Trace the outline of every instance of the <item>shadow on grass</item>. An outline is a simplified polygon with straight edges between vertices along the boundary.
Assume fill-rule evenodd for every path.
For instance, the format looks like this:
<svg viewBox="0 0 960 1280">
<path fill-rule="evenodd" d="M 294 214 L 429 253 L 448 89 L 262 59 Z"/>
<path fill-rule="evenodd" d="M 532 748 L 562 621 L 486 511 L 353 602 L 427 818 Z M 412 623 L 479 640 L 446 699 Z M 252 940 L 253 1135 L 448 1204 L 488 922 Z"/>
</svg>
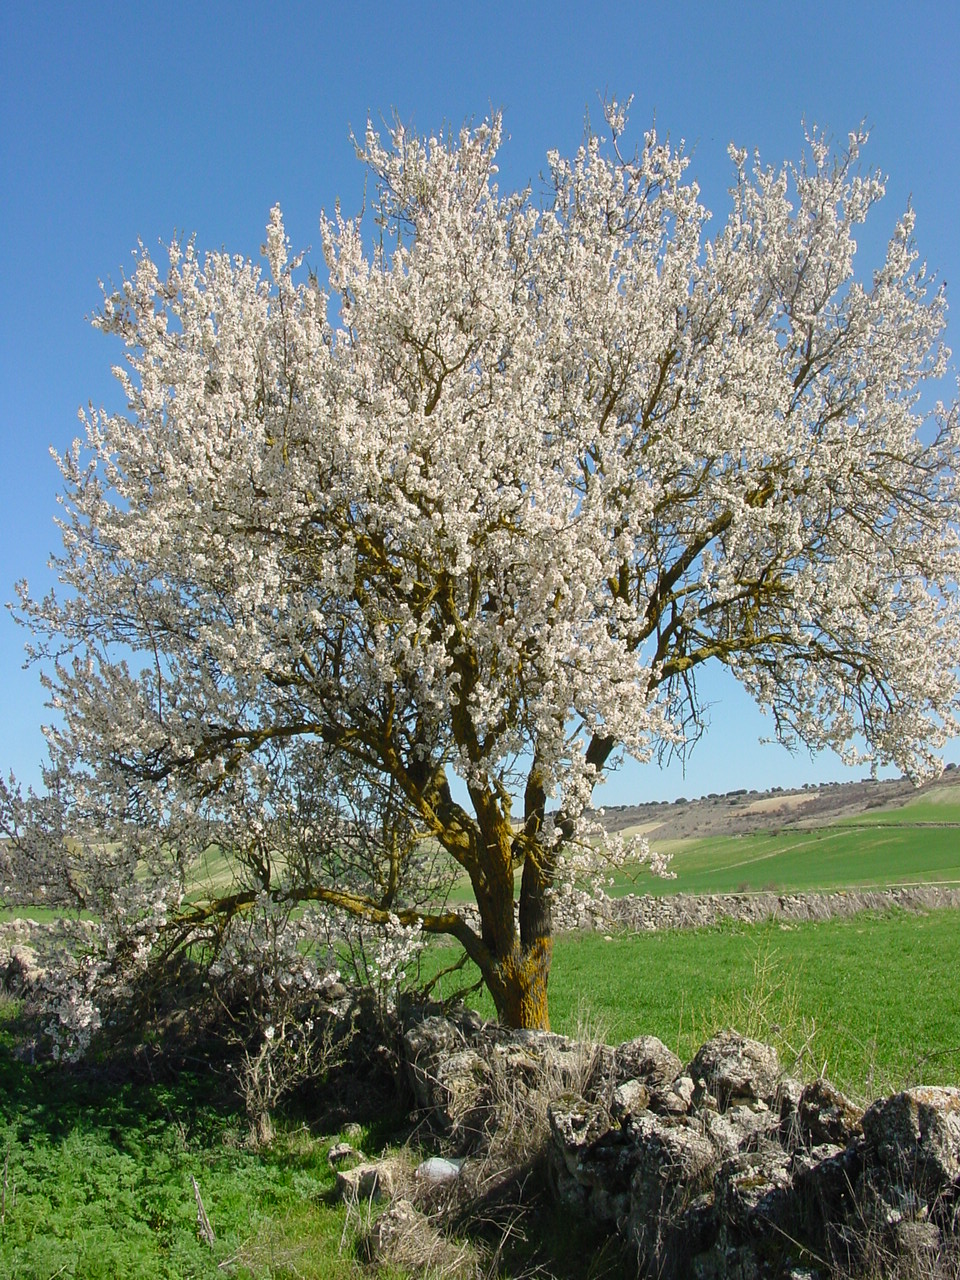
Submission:
<svg viewBox="0 0 960 1280">
<path fill-rule="evenodd" d="M 29 1033 L 14 1002 L 4 1001 L 0 1011 L 0 1275 L 43 1280 L 55 1274 L 88 1280 L 127 1275 L 144 1280 L 197 1280 L 228 1275 L 237 1280 L 355 1280 L 373 1273 L 361 1264 L 356 1223 L 338 1200 L 326 1153 L 346 1110 L 319 1086 L 300 1095 L 279 1121 L 277 1140 L 267 1148 L 250 1149 L 246 1114 L 227 1084 L 225 1071 L 168 1071 L 151 1080 L 142 1062 L 104 1060 L 83 1068 L 23 1061 L 16 1054 Z M 484 1277 L 597 1280 L 631 1273 L 619 1247 L 557 1204 L 535 1172 L 471 1206 L 451 1230 L 477 1245 Z M 371 1156 L 406 1143 L 414 1160 L 436 1149 L 428 1133 L 412 1123 L 398 1087 L 362 1088 L 354 1079 L 350 1115 L 361 1127 L 360 1145 Z M 194 1178 L 217 1239 L 212 1246 L 198 1237 Z M 391 1280 L 401 1280 L 404 1272 L 388 1269 Z"/>
</svg>

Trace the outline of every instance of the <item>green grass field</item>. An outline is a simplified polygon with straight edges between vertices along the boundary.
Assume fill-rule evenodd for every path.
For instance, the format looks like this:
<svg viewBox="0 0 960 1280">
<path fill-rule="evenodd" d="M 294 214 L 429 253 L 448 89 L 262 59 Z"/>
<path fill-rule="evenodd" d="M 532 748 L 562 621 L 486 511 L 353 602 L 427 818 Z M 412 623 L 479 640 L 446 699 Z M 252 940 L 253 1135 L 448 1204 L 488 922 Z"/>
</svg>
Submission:
<svg viewBox="0 0 960 1280">
<path fill-rule="evenodd" d="M 612 892 L 676 893 L 722 893 L 759 890 L 802 891 L 915 884 L 960 885 L 960 807 L 952 787 L 930 792 L 897 808 L 873 810 L 817 828 L 791 828 L 765 833 L 665 842 L 661 849 L 672 854 L 671 868 L 676 874 L 676 880 L 662 880 L 643 873 L 618 873 Z M 649 838 L 657 848 L 655 831 Z"/>
<path fill-rule="evenodd" d="M 949 792 L 934 792 L 907 802 L 898 808 L 869 810 L 859 816 L 840 819 L 836 825 L 861 827 L 917 824 L 952 825 L 960 828 L 960 804 L 955 801 L 952 788 Z"/>
<path fill-rule="evenodd" d="M 336 1135 L 312 1133 L 300 1115 L 278 1125 L 278 1141 L 268 1150 L 252 1151 L 245 1146 L 246 1120 L 217 1076 L 183 1075 L 174 1083 L 148 1085 L 62 1072 L 51 1065 L 25 1066 L 13 1056 L 15 1004 L 0 1002 L 0 1161 L 4 1188 L 0 1213 L 0 1276 L 25 1280 L 109 1280 L 122 1274 L 150 1280 L 205 1280 L 226 1274 L 241 1280 L 347 1280 L 364 1274 L 353 1243 L 361 1220 L 335 1203 L 326 1152 Z M 592 1030 L 612 1043 L 644 1032 L 658 1035 L 686 1061 L 706 1037 L 727 1024 L 777 1043 L 786 1065 L 801 1047 L 803 1074 L 822 1072 L 862 1100 L 912 1081 L 953 1082 L 960 1078 L 960 1009 L 951 975 L 960 974 L 960 912 L 943 910 L 920 916 L 891 913 L 786 928 L 773 924 L 642 935 L 562 937 L 557 942 L 550 990 L 554 1028 L 572 1034 Z M 213 1249 L 198 1240 L 192 1178 L 196 1179 L 217 1238 Z M 435 968 L 451 954 L 438 947 L 426 959 Z M 551 1218 L 543 1230 L 553 1235 L 572 1228 Z M 543 1274 L 576 1276 L 556 1262 Z M 376 1150 L 382 1138 L 368 1133 L 367 1149 Z"/>
<path fill-rule="evenodd" d="M 912 827 L 900 822 L 878 822 L 862 826 L 839 824 L 829 827 L 676 842 L 672 847 L 674 880 L 664 880 L 642 873 L 633 876 L 629 871 L 616 875 L 613 892 L 677 893 L 722 893 L 768 889 L 810 890 L 923 883 L 960 884 L 960 829 L 940 826 Z"/>
<path fill-rule="evenodd" d="M 213 1077 L 184 1075 L 174 1084 L 148 1086 L 68 1073 L 50 1066 L 25 1067 L 12 1056 L 15 1005 L 0 1005 L 0 1166 L 3 1182 L 0 1222 L 0 1276 L 25 1280 L 50 1280 L 53 1276 L 87 1280 L 189 1280 L 228 1275 L 240 1280 L 283 1276 L 330 1280 L 361 1276 L 341 1210 L 329 1202 L 334 1179 L 325 1157 L 330 1141 L 315 1142 L 307 1131 L 291 1125 L 268 1152 L 253 1152 L 244 1147 L 245 1117 L 224 1102 L 223 1082 Z M 217 1239 L 212 1248 L 197 1239 L 197 1210 L 191 1179 L 195 1177 Z"/>
<path fill-rule="evenodd" d="M 556 940 L 550 983 L 552 1029 L 575 1036 L 583 1023 L 612 1044 L 639 1034 L 655 1034 L 686 1061 L 712 1033 L 728 1025 L 777 1044 L 786 1066 L 792 1067 L 791 1054 L 806 1046 L 801 1069 L 809 1074 L 824 1071 L 835 1082 L 863 1099 L 910 1082 L 955 1083 L 960 1079 L 960 910 L 941 910 L 922 915 L 893 912 L 798 925 L 722 926 L 706 929 L 640 934 L 563 936 Z M 424 960 L 433 973 L 453 952 L 439 950 Z M 489 996 L 471 997 L 484 1016 L 495 1016 Z"/>
<path fill-rule="evenodd" d="M 357 1244 L 378 1208 L 364 1203 L 346 1208 L 336 1195 L 327 1152 L 340 1135 L 313 1130 L 304 1111 L 278 1118 L 276 1139 L 268 1149 L 251 1150 L 246 1144 L 247 1122 L 221 1075 L 183 1074 L 171 1084 L 120 1082 L 109 1073 L 79 1073 L 44 1064 L 24 1065 L 13 1055 L 18 1031 L 16 1002 L 0 999 L 0 1279 L 5 1280 L 219 1280 L 361 1280 L 372 1275 Z M 583 1258 L 594 1258 L 607 1244 L 603 1233 L 558 1206 L 540 1204 L 535 1235 L 516 1232 L 505 1243 L 503 1278 L 538 1275 L 559 1280 L 583 1280 Z M 398 1118 L 385 1114 L 349 1139 L 374 1156 L 397 1131 Z M 212 1246 L 198 1238 L 194 1177 L 215 1236 Z M 421 1273 L 385 1268 L 376 1273 L 380 1280 L 420 1280 Z"/>
</svg>

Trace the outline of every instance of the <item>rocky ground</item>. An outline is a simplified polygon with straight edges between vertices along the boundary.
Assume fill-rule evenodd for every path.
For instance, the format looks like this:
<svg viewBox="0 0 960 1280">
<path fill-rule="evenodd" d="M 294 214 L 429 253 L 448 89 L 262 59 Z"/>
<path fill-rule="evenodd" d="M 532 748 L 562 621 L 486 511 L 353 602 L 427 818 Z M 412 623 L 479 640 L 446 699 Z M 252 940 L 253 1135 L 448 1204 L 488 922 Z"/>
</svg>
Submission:
<svg viewBox="0 0 960 1280">
<path fill-rule="evenodd" d="M 956 1280 L 960 1263 L 960 1089 L 917 1086 L 861 1107 L 821 1077 L 805 1084 L 784 1074 L 774 1048 L 726 1030 L 705 1043 L 687 1066 L 658 1039 L 646 1035 L 613 1048 L 545 1033 L 506 1031 L 464 1011 L 450 1018 L 422 1011 L 403 1027 L 401 1054 L 422 1125 L 437 1134 L 445 1153 L 407 1171 L 398 1160 L 369 1161 L 346 1143 L 331 1151 L 341 1194 L 352 1204 L 381 1197 L 391 1203 L 370 1232 L 369 1253 L 377 1263 L 451 1263 L 443 1275 L 474 1276 L 476 1259 L 452 1255 L 449 1224 L 491 1211 L 491 1189 L 513 1183 L 517 1210 L 534 1182 L 545 1176 L 549 1192 L 570 1214 L 590 1221 L 624 1242 L 623 1266 L 608 1274 L 657 1276 L 664 1280 L 845 1280 Z"/>
</svg>

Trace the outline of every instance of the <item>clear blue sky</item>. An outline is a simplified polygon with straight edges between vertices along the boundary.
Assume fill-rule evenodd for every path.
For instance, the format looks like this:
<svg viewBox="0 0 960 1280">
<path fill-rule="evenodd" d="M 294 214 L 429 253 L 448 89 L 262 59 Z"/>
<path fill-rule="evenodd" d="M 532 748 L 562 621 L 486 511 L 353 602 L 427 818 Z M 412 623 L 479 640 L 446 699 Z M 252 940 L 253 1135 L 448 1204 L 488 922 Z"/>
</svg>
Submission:
<svg viewBox="0 0 960 1280">
<path fill-rule="evenodd" d="M 0 22 L 0 435 L 0 592 L 6 601 L 21 576 L 38 592 L 48 588 L 58 478 L 47 448 L 65 448 L 78 430 L 78 405 L 117 403 L 110 371 L 120 352 L 84 321 L 99 303 L 98 279 L 119 278 L 139 237 L 149 246 L 194 232 L 200 247 L 257 255 L 270 207 L 279 200 L 294 246 L 318 245 L 318 213 L 340 196 L 348 213 L 360 207 L 363 178 L 348 132 L 392 111 L 424 132 L 504 109 L 509 140 L 500 157 L 502 187 L 535 181 L 551 146 L 570 153 L 581 139 L 586 111 L 599 123 L 598 94 L 635 95 L 631 124 L 686 139 L 706 202 L 722 221 L 730 172 L 726 143 L 755 148 L 773 165 L 800 152 L 803 119 L 843 137 L 864 119 L 873 131 L 865 162 L 890 174 L 888 196 L 862 240 L 864 264 L 873 266 L 898 213 L 912 197 L 921 252 L 960 291 L 960 6 L 940 0 L 781 3 L 777 0 L 573 1 L 567 5 L 490 0 L 484 3 L 282 3 L 37 3 L 5 4 Z M 847 777 L 833 757 L 790 756 L 780 748 L 757 744 L 766 726 L 735 688 L 711 683 L 712 726 L 685 771 L 627 768 L 603 792 L 607 803 Z M 24 633 L 5 615 L 0 620 L 0 768 L 35 783 L 44 749 L 38 726 L 46 715 L 36 670 L 22 671 Z M 960 349 L 960 319 L 950 329 Z"/>
</svg>

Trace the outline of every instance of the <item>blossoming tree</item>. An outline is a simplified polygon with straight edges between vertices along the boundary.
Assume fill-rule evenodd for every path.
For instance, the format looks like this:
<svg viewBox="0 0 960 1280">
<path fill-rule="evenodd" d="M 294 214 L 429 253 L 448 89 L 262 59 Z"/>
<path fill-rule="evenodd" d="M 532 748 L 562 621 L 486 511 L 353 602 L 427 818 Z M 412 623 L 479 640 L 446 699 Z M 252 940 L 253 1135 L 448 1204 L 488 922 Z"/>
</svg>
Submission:
<svg viewBox="0 0 960 1280">
<path fill-rule="evenodd" d="M 11 882 L 71 897 L 106 922 L 114 968 L 215 940 L 258 903 L 318 903 L 376 924 L 453 936 L 477 965 L 505 1024 L 546 1028 L 552 914 L 567 887 L 616 854 L 588 829 L 593 788 L 624 753 L 642 760 L 692 741 L 702 726 L 696 674 L 706 661 L 724 664 L 773 717 L 781 738 L 926 774 L 957 723 L 957 405 L 921 415 L 918 390 L 945 371 L 945 299 L 916 257 L 909 210 L 895 225 L 885 260 L 868 284 L 854 277 L 855 230 L 884 192 L 880 178 L 859 172 L 860 134 L 837 155 L 814 133 L 798 166 L 772 170 L 733 150 L 732 212 L 713 239 L 684 155 L 651 134 L 624 159 L 622 108 L 607 108 L 608 141 L 590 136 L 570 162 L 551 152 L 547 200 L 496 188 L 500 120 L 438 140 L 368 131 L 359 152 L 375 179 L 374 230 L 339 213 L 321 224 L 328 292 L 289 250 L 279 208 L 271 212 L 264 252 L 268 267 L 175 244 L 162 266 L 141 248 L 134 274 L 106 298 L 97 327 L 124 340 L 127 414 L 86 413 L 85 440 L 59 461 L 65 485 L 60 595 L 22 602 L 57 708 L 46 797 L 4 796 Z M 445 905 L 428 870 L 444 857 L 471 884 L 478 913 Z M 188 895 L 197 857 L 214 848 L 233 877 Z"/>
</svg>

